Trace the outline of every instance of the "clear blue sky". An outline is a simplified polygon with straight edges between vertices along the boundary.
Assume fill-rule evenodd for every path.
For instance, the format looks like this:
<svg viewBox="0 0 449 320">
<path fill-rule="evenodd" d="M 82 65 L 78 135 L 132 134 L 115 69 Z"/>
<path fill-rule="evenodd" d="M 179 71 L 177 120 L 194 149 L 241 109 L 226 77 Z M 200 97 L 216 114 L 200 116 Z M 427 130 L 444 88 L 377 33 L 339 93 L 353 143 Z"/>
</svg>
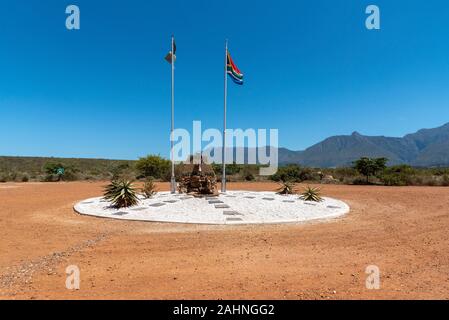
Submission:
<svg viewBox="0 0 449 320">
<path fill-rule="evenodd" d="M 170 47 L 170 34 L 175 33 L 178 49 L 176 127 L 191 128 L 193 120 L 202 120 L 204 127 L 222 128 L 223 48 L 225 38 L 229 38 L 232 56 L 245 75 L 245 86 L 230 85 L 228 123 L 230 128 L 279 128 L 281 146 L 296 150 L 303 149 L 331 135 L 350 134 L 354 131 L 369 135 L 401 136 L 421 128 L 438 126 L 449 121 L 449 2 L 444 0 L 411 1 L 399 0 L 238 1 L 184 0 L 171 1 L 141 0 L 115 1 L 85 0 L 61 1 L 3 0 L 0 4 L 0 155 L 91 157 L 133 159 L 151 153 L 169 155 L 170 101 L 170 66 L 163 59 Z M 368 31 L 365 27 L 365 9 L 368 4 L 377 4 L 381 10 L 381 31 Z M 68 31 L 65 27 L 65 7 L 76 3 L 81 9 L 81 31 Z"/>
</svg>

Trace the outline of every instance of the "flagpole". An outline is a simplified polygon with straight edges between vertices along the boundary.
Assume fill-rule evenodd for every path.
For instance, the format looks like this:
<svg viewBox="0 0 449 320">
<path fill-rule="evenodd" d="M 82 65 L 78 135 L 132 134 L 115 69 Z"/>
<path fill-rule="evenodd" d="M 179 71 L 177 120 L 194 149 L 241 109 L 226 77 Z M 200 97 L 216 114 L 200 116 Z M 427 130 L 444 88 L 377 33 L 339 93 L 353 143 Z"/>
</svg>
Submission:
<svg viewBox="0 0 449 320">
<path fill-rule="evenodd" d="M 172 34 L 171 45 L 171 55 L 172 53 L 171 62 L 172 87 L 171 98 L 171 153 L 171 162 L 172 166 L 171 171 L 171 193 L 176 193 L 176 183 L 175 174 L 174 151 L 174 107 L 175 97 L 174 93 L 175 79 L 175 64 L 174 41 L 174 37 Z"/>
<path fill-rule="evenodd" d="M 222 160 L 223 158 L 222 165 L 222 179 L 221 192 L 224 193 L 226 192 L 226 131 L 227 101 L 227 66 L 228 44 L 228 40 L 227 39 L 225 43 L 225 47 L 224 80 L 224 115 L 223 136 L 223 141 Z"/>
</svg>

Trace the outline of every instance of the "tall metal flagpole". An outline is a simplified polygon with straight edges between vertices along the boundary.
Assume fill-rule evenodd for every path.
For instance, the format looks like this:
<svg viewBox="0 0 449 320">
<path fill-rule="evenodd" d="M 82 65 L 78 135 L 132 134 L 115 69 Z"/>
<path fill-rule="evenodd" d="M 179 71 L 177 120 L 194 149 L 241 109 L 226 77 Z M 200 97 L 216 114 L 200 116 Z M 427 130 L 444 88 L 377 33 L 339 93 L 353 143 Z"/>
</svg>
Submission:
<svg viewBox="0 0 449 320">
<path fill-rule="evenodd" d="M 222 179 L 221 192 L 225 193 L 226 191 L 226 126 L 227 104 L 227 66 L 228 44 L 228 40 L 226 40 L 225 44 L 225 48 L 224 79 L 224 115 L 223 136 L 222 165 Z"/>
<path fill-rule="evenodd" d="M 172 77 L 172 81 L 171 104 L 171 136 L 170 134 L 171 140 L 171 160 L 172 164 L 171 181 L 171 193 L 176 193 L 176 183 L 175 174 L 174 151 L 174 104 L 175 100 L 174 94 L 175 78 L 175 62 L 174 41 L 174 36 L 172 35 L 171 47 L 171 51 L 172 57 L 171 56 Z"/>
</svg>

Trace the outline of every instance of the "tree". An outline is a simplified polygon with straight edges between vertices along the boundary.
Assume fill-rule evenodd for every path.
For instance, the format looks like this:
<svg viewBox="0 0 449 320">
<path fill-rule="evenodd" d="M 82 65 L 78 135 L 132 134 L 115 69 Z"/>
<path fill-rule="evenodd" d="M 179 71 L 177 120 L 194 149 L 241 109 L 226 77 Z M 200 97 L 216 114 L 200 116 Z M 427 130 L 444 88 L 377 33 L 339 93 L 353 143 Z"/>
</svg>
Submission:
<svg viewBox="0 0 449 320">
<path fill-rule="evenodd" d="M 44 166 L 44 170 L 47 174 L 48 176 L 48 180 L 49 178 L 51 182 L 53 176 L 57 176 L 57 181 L 61 181 L 63 179 L 65 180 L 66 176 L 70 181 L 74 176 L 73 172 L 73 168 L 67 166 L 59 162 L 49 161 L 51 162 L 47 162 Z"/>
<path fill-rule="evenodd" d="M 369 179 L 371 176 L 375 176 L 386 168 L 386 164 L 389 160 L 386 158 L 373 158 L 363 157 L 358 160 L 354 162 L 354 167 L 358 172 L 366 177 L 366 181 L 368 185 Z"/>
<path fill-rule="evenodd" d="M 162 179 L 166 180 L 170 178 L 170 168 L 171 162 L 157 155 L 150 155 L 139 159 L 136 164 L 136 168 L 139 172 L 141 176 L 148 178 Z"/>
</svg>

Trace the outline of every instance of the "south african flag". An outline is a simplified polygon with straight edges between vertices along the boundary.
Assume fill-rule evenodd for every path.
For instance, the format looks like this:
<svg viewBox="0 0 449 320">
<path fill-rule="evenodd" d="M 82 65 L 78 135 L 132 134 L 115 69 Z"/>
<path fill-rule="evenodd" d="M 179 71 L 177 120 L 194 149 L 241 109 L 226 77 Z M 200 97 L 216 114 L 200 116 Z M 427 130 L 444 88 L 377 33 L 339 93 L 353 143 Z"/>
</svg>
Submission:
<svg viewBox="0 0 449 320">
<path fill-rule="evenodd" d="M 227 72 L 232 80 L 237 84 L 242 85 L 243 85 L 243 75 L 241 72 L 234 63 L 228 50 L 227 53 Z"/>
</svg>

